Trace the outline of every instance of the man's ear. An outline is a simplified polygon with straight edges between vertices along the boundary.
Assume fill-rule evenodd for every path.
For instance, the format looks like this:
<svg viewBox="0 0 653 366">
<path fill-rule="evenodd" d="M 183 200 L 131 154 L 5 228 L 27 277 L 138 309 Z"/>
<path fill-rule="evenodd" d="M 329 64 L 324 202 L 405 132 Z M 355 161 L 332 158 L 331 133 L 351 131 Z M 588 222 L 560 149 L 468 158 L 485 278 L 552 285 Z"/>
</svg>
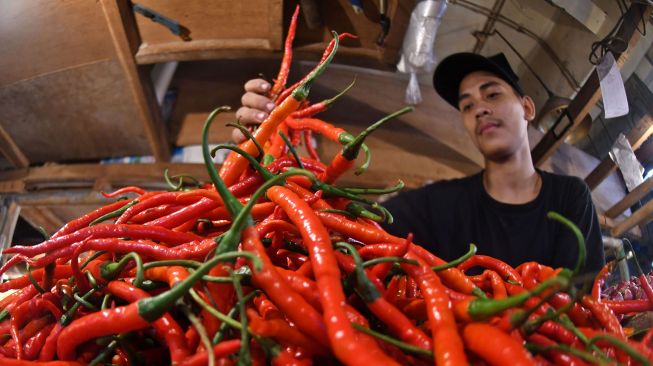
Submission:
<svg viewBox="0 0 653 366">
<path fill-rule="evenodd" d="M 524 110 L 524 115 L 526 120 L 530 122 L 532 122 L 535 118 L 536 113 L 535 106 L 533 99 L 530 96 L 526 95 L 521 98 L 522 99 L 522 103 Z"/>
</svg>

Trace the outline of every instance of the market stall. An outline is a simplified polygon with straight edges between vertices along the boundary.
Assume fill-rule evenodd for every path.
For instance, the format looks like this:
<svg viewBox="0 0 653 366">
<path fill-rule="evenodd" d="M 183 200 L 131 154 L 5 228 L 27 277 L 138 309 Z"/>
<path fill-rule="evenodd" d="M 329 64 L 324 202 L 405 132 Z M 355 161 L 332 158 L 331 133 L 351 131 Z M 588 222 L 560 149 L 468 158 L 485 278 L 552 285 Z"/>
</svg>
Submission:
<svg viewBox="0 0 653 366">
<path fill-rule="evenodd" d="M 646 34 L 653 6 L 644 1 L 611 3 L 587 0 L 573 6 L 563 1 L 535 4 L 526 1 L 477 3 L 465 0 L 402 2 L 387 1 L 285 2 L 132 2 L 117 0 L 54 2 L 34 0 L 0 5 L 0 41 L 9 51 L 0 63 L 0 243 L 2 250 L 0 273 L 0 365 L 209 365 L 248 364 L 303 365 L 352 364 L 522 365 L 647 364 L 653 363 L 653 300 L 651 252 L 651 177 L 627 163 L 634 161 L 650 169 L 653 125 L 653 69 L 648 57 L 653 37 Z M 586 225 L 552 211 L 538 219 L 571 239 L 548 264 L 530 260 L 518 263 L 492 255 L 484 243 L 470 243 L 464 254 L 444 256 L 417 231 L 399 235 L 392 228 L 395 211 L 385 208 L 398 193 L 417 190 L 430 182 L 472 176 L 490 168 L 486 152 L 468 140 L 465 116 L 432 88 L 432 72 L 441 57 L 463 51 L 486 55 L 502 50 L 514 66 L 527 94 L 544 107 L 527 131 L 529 165 L 535 169 L 584 179 L 599 241 L 602 269 L 592 267 L 597 254 Z M 258 77 L 269 80 L 272 87 L 262 95 L 275 103 L 260 125 L 242 125 L 236 112 L 244 101 L 243 84 Z M 603 118 L 614 102 L 598 71 L 607 53 L 629 78 L 622 84 L 630 110 L 618 117 Z M 410 58 L 411 51 L 429 59 L 430 66 Z M 231 141 L 233 128 L 245 135 L 242 143 Z M 599 137 L 607 139 L 621 125 L 621 131 L 602 148 Z M 422 227 L 443 225 L 432 219 Z M 573 61 L 590 53 L 589 62 Z M 548 110 L 554 99 L 565 102 Z"/>
</svg>

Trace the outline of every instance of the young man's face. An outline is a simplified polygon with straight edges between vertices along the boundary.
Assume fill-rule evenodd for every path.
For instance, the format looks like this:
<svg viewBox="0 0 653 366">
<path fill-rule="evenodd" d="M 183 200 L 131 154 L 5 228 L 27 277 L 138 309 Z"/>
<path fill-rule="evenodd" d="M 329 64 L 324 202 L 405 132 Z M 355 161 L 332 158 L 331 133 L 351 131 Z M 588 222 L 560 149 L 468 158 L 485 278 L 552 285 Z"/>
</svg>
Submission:
<svg viewBox="0 0 653 366">
<path fill-rule="evenodd" d="M 462 113 L 464 125 L 474 143 L 486 159 L 496 161 L 508 158 L 524 147 L 528 149 L 527 124 L 534 116 L 534 107 L 532 99 L 528 96 L 520 97 L 507 82 L 491 73 L 484 71 L 477 71 L 469 74 L 462 80 L 459 89 L 459 109 Z"/>
</svg>

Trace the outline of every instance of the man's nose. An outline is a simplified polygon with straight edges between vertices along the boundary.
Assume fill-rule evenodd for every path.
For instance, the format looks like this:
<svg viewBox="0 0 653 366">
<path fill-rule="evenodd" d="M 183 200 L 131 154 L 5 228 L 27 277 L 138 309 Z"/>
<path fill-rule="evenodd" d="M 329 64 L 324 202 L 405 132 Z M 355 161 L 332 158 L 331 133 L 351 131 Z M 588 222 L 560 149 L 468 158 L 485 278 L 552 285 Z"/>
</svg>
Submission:
<svg viewBox="0 0 653 366">
<path fill-rule="evenodd" d="M 483 116 L 491 114 L 491 110 L 490 109 L 485 103 L 481 102 L 475 105 L 475 118 L 479 118 Z"/>
</svg>

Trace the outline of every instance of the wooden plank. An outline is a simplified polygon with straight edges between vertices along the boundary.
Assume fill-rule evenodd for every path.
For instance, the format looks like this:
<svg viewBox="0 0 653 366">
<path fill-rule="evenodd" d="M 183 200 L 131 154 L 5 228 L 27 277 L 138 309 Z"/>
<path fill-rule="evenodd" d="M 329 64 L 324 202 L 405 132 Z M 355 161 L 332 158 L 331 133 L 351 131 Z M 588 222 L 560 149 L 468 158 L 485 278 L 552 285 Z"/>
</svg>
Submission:
<svg viewBox="0 0 653 366">
<path fill-rule="evenodd" d="M 273 52 L 257 49 L 265 49 L 268 42 L 257 39 L 245 39 L 241 40 L 211 40 L 188 42 L 178 42 L 152 45 L 141 48 L 135 56 L 137 63 L 141 65 L 174 61 L 184 61 L 203 60 L 227 58 L 232 58 L 252 57 L 253 54 L 257 54 L 261 57 L 267 57 Z"/>
<path fill-rule="evenodd" d="M 653 178 L 650 178 L 645 181 L 639 185 L 632 191 L 627 195 L 618 203 L 605 212 L 605 215 L 610 218 L 614 218 L 618 215 L 634 205 L 644 197 L 650 193 L 653 188 Z"/>
<path fill-rule="evenodd" d="M 636 226 L 640 226 L 645 225 L 653 219 L 653 200 L 649 200 L 646 204 L 635 211 L 631 216 L 624 220 L 618 223 L 610 232 L 612 237 L 618 237 L 622 235 L 630 229 Z"/>
<path fill-rule="evenodd" d="M 532 155 L 534 164 L 539 167 L 547 159 L 552 155 L 554 150 L 558 148 L 564 141 L 567 136 L 578 126 L 600 98 L 601 97 L 599 80 L 596 72 L 593 72 L 583 85 L 580 90 L 570 103 L 567 109 L 571 120 L 563 121 L 561 127 L 567 122 L 571 122 L 570 127 L 562 130 L 564 131 L 551 129 L 546 133 L 542 139 L 532 150 Z M 632 44 L 636 43 L 640 36 L 636 29 L 642 19 L 647 19 L 651 14 L 653 7 L 636 3 L 632 3 L 625 15 L 625 19 L 617 31 L 616 36 L 621 39 L 629 40 L 629 48 L 632 48 Z M 625 62 L 628 52 L 623 54 L 615 53 L 614 56 L 620 66 Z"/>
<path fill-rule="evenodd" d="M 140 15 L 135 18 L 143 41 L 139 48 L 136 58 L 139 64 L 183 60 L 216 58 L 221 55 L 220 50 L 227 49 L 268 50 L 280 50 L 282 46 L 282 0 L 227 1 L 217 2 L 209 0 L 196 0 L 191 2 L 183 0 L 171 0 L 163 2 L 154 0 L 143 0 L 138 3 L 176 21 L 190 31 L 190 41 L 186 41 L 174 34 L 164 27 Z"/>
<path fill-rule="evenodd" d="M 12 139 L 31 163 L 67 160 L 86 160 L 128 155 L 149 155 L 150 151 L 143 127 L 137 122 L 138 110 L 130 94 L 125 92 L 128 88 L 121 66 L 116 60 L 103 60 L 39 76 L 0 87 L 0 125 Z"/>
<path fill-rule="evenodd" d="M 0 152 L 9 162 L 13 167 L 18 168 L 24 168 L 29 166 L 29 161 L 25 155 L 17 145 L 11 137 L 0 124 Z"/>
<path fill-rule="evenodd" d="M 111 45 L 111 40 L 107 32 L 99 6 L 96 1 L 80 0 L 54 1 L 47 0 L 22 0 L 18 1 L 0 1 L 0 41 L 3 56 L 0 60 L 0 86 L 63 69 L 112 58 L 115 54 Z"/>
<path fill-rule="evenodd" d="M 153 164 L 85 164 L 63 165 L 54 164 L 22 170 L 20 175 L 0 172 L 0 182 L 16 181 L 23 182 L 25 192 L 47 189 L 78 188 L 84 188 L 91 189 L 94 185 L 96 180 L 102 178 L 108 182 L 114 187 L 118 187 L 135 184 L 150 187 L 164 188 L 166 186 L 163 177 L 163 172 L 168 169 L 171 175 L 184 173 L 192 175 L 203 181 L 208 180 L 208 175 L 203 164 L 188 164 L 157 163 Z"/>
<path fill-rule="evenodd" d="M 140 121 L 144 128 L 151 152 L 157 161 L 167 161 L 170 157 L 170 149 L 168 143 L 166 129 L 162 122 L 153 91 L 152 86 L 143 70 L 139 70 L 134 59 L 134 50 L 138 41 L 133 32 L 136 27 L 134 16 L 129 2 L 125 0 L 101 0 L 102 8 L 118 59 L 123 69 L 131 96 L 136 104 Z"/>
</svg>

